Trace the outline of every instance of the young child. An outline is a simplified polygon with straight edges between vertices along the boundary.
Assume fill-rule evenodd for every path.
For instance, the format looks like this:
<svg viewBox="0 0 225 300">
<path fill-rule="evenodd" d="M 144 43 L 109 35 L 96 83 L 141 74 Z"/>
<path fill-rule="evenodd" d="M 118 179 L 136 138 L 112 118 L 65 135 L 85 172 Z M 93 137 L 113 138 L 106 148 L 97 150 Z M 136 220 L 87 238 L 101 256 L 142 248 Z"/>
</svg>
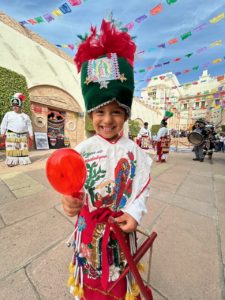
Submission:
<svg viewBox="0 0 225 300">
<path fill-rule="evenodd" d="M 92 120 L 96 135 L 80 143 L 75 149 L 81 154 L 85 161 L 87 170 L 87 178 L 84 189 L 84 200 L 65 195 L 62 200 L 65 212 L 70 216 L 78 215 L 74 236 L 74 253 L 70 268 L 71 275 L 68 283 L 72 294 L 78 299 L 118 300 L 127 299 L 140 299 L 138 287 L 135 283 L 132 276 L 128 274 L 110 293 L 108 290 L 120 275 L 126 266 L 126 259 L 114 234 L 110 229 L 109 217 L 113 217 L 123 232 L 124 238 L 129 246 L 132 254 L 136 252 L 136 242 L 135 231 L 142 218 L 143 213 L 146 213 L 145 201 L 149 196 L 150 168 L 152 161 L 133 141 L 120 135 L 125 121 L 129 118 L 134 91 L 133 62 L 136 47 L 130 36 L 125 32 L 120 32 L 110 23 L 103 20 L 100 35 L 96 35 L 96 29 L 92 27 L 92 33 L 79 47 L 75 60 L 79 72 L 81 68 L 81 85 L 86 108 Z"/>
</svg>

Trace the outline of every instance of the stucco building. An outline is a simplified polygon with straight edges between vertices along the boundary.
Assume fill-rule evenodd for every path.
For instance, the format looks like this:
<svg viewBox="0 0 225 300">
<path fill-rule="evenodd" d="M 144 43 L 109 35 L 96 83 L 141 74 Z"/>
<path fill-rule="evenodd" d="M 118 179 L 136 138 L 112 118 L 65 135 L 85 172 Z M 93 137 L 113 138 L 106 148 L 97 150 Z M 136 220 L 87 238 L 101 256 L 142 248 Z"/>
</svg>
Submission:
<svg viewBox="0 0 225 300">
<path fill-rule="evenodd" d="M 32 115 L 32 120 L 34 132 L 43 132 L 48 134 L 50 147 L 60 147 L 69 142 L 72 147 L 84 139 L 85 133 L 84 102 L 81 93 L 79 78 L 72 58 L 68 55 L 33 32 L 22 26 L 17 22 L 2 12 L 0 12 L 0 66 L 23 75 L 26 79 L 28 86 L 31 103 Z"/>
<path fill-rule="evenodd" d="M 151 80 L 145 89 L 144 88 L 141 94 L 141 101 L 159 113 L 163 113 L 166 109 L 173 111 L 174 115 L 173 118 L 169 119 L 169 127 L 176 129 L 190 129 L 197 118 L 203 118 L 212 123 L 219 126 L 225 124 L 225 113 L 224 109 L 225 105 L 225 75 L 212 77 L 209 75 L 207 70 L 204 70 L 198 80 L 190 83 L 180 84 L 176 76 L 171 72 L 159 75 Z"/>
</svg>

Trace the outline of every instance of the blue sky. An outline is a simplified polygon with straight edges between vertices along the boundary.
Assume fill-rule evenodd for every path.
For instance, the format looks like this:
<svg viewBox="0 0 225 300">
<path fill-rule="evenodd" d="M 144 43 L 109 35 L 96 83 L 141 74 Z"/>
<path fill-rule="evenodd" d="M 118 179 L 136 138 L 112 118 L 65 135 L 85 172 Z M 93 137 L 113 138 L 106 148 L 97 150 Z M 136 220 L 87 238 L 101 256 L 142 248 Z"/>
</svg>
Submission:
<svg viewBox="0 0 225 300">
<path fill-rule="evenodd" d="M 51 23 L 46 22 L 35 25 L 28 24 L 26 27 L 37 33 L 44 38 L 53 44 L 74 44 L 80 40 L 75 36 L 89 32 L 90 25 L 96 25 L 99 27 L 101 20 L 112 12 L 115 19 L 125 25 L 133 21 L 135 25 L 130 32 L 131 36 L 136 36 L 137 52 L 145 52 L 136 56 L 135 65 L 135 78 L 137 82 L 136 89 L 139 90 L 147 85 L 146 79 L 153 77 L 169 71 L 182 73 L 178 79 L 181 84 L 183 83 L 197 80 L 202 73 L 205 64 L 209 63 L 208 70 L 211 76 L 221 75 L 225 73 L 225 18 L 215 24 L 211 24 L 209 20 L 225 12 L 225 2 L 221 0 L 178 0 L 175 4 L 168 5 L 167 0 L 124 0 L 120 1 L 116 0 L 82 0 L 82 4 L 78 6 L 71 6 L 72 12 L 55 18 Z M 0 0 L 0 11 L 4 12 L 18 21 L 22 21 L 41 16 L 52 11 L 68 1 L 58 0 L 7 0 Z M 163 11 L 155 16 L 151 16 L 149 11 L 161 3 L 163 6 Z M 162 67 L 156 67 L 152 70 L 141 73 L 140 70 L 157 64 L 162 64 Z M 210 47 L 210 44 L 218 40 L 222 40 L 222 46 Z M 145 14 L 147 19 L 140 23 L 135 22 L 135 19 Z M 188 38 L 182 41 L 180 36 L 190 31 L 193 34 Z M 65 48 L 60 48 L 73 57 L 76 52 Z M 174 38 L 178 38 L 178 42 L 173 45 L 168 45 L 168 41 Z M 199 31 L 193 30 L 202 24 L 206 24 L 206 28 Z M 222 57 L 222 62 L 217 64 L 212 64 L 212 60 Z M 197 53 L 197 50 L 206 46 L 206 50 L 201 53 Z M 157 47 L 163 43 L 167 43 L 165 48 Z M 176 58 L 181 58 L 180 62 L 171 62 Z M 182 74 L 186 69 L 192 70 L 187 74 Z M 199 70 L 193 71 L 192 67 L 199 66 Z M 193 53 L 189 58 L 184 55 Z M 163 65 L 163 63 L 170 61 L 169 64 Z"/>
</svg>

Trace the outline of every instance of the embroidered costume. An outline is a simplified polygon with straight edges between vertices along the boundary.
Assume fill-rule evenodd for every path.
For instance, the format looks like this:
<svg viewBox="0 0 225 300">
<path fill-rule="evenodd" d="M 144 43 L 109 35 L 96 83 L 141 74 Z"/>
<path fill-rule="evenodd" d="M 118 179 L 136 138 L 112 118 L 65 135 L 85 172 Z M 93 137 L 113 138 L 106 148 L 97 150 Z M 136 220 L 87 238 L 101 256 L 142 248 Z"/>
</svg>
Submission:
<svg viewBox="0 0 225 300">
<path fill-rule="evenodd" d="M 5 143 L 6 147 L 6 159 L 5 163 L 10 166 L 19 164 L 22 165 L 31 163 L 29 156 L 28 145 L 28 135 L 32 137 L 33 135 L 31 122 L 30 118 L 27 114 L 23 113 L 18 113 L 14 111 L 6 113 L 3 118 L 1 125 L 1 134 L 6 135 L 6 139 Z M 22 100 L 25 97 L 20 93 L 16 93 L 11 100 L 12 105 L 15 105 L 21 107 L 22 105 Z"/>
<path fill-rule="evenodd" d="M 173 114 L 172 112 L 166 111 L 163 119 L 161 122 L 161 127 L 158 131 L 156 139 L 157 143 L 157 162 L 166 162 L 166 161 L 168 157 L 171 139 L 168 129 L 166 128 L 167 124 L 166 120 L 173 116 Z"/>
<path fill-rule="evenodd" d="M 146 213 L 145 201 L 149 196 L 149 187 L 151 159 L 132 141 L 120 135 L 116 141 L 112 142 L 96 134 L 79 145 L 75 148 L 84 158 L 87 170 L 87 179 L 85 185 L 86 199 L 75 226 L 74 240 L 73 244 L 74 252 L 70 268 L 71 275 L 68 282 L 70 289 L 76 300 L 81 299 L 115 300 L 130 299 L 140 299 L 138 287 L 130 273 L 109 293 L 108 290 L 120 275 L 126 264 L 126 259 L 114 234 L 110 227 L 109 221 L 111 217 L 116 218 L 125 212 L 130 214 L 139 224 L 143 213 Z M 103 20 L 101 27 L 100 34 L 97 35 L 96 28 L 92 27 L 90 36 L 84 42 L 80 44 L 74 60 L 81 75 L 81 86 L 87 112 L 91 112 L 105 105 L 115 101 L 130 115 L 134 89 L 133 63 L 136 46 L 127 32 L 120 31 L 111 23 Z M 132 255 L 136 252 L 136 240 L 135 233 L 123 233 L 124 239 L 129 247 Z"/>
<path fill-rule="evenodd" d="M 86 299 L 91 299 L 94 290 L 96 299 L 124 299 L 127 289 L 126 279 L 114 289 L 110 295 L 107 294 L 107 287 L 118 278 L 126 265 L 126 261 L 117 241 L 114 236 L 109 230 L 107 221 L 110 215 L 114 217 L 119 216 L 122 212 L 126 212 L 135 218 L 139 224 L 142 216 L 146 212 L 145 201 L 149 194 L 149 188 L 151 159 L 132 141 L 124 137 L 120 137 L 116 143 L 111 143 L 97 135 L 77 145 L 76 150 L 81 153 L 86 163 L 88 174 L 85 185 L 86 197 L 86 203 L 79 216 L 75 231 L 74 255 L 72 265 L 77 269 L 75 279 L 73 275 L 70 280 L 82 283 L 82 277 L 84 282 L 84 292 Z M 135 242 L 135 234 L 123 234 L 128 244 L 132 243 L 133 253 L 136 249 Z M 76 286 L 72 284 L 71 292 L 76 294 Z M 103 248 L 105 242 L 105 252 Z"/>
<path fill-rule="evenodd" d="M 147 150 L 150 148 L 151 142 L 151 133 L 149 129 L 144 127 L 142 127 L 139 132 L 137 138 L 139 141 L 139 143 L 138 143 L 141 148 Z"/>
<path fill-rule="evenodd" d="M 164 132 L 163 128 L 160 128 L 157 135 L 157 161 L 165 162 L 167 159 L 169 153 L 169 149 L 171 140 L 170 136 L 165 132 Z M 166 127 L 165 129 L 167 129 Z"/>
</svg>

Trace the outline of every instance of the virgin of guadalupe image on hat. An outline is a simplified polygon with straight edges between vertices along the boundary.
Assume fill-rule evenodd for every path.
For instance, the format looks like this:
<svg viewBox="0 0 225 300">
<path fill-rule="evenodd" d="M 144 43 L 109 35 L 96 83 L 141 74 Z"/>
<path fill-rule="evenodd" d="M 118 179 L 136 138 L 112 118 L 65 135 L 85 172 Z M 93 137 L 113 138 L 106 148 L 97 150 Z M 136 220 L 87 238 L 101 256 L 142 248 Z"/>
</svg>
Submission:
<svg viewBox="0 0 225 300">
<path fill-rule="evenodd" d="M 74 60 L 77 66 L 78 72 L 81 72 L 81 86 L 87 112 L 90 112 L 99 107 L 116 100 L 120 106 L 124 107 L 130 116 L 130 112 L 133 98 L 134 86 L 134 79 L 133 72 L 134 54 L 137 47 L 127 32 L 120 31 L 111 23 L 103 20 L 101 26 L 99 35 L 97 35 L 96 28 L 91 26 L 91 34 L 79 47 Z"/>
</svg>

